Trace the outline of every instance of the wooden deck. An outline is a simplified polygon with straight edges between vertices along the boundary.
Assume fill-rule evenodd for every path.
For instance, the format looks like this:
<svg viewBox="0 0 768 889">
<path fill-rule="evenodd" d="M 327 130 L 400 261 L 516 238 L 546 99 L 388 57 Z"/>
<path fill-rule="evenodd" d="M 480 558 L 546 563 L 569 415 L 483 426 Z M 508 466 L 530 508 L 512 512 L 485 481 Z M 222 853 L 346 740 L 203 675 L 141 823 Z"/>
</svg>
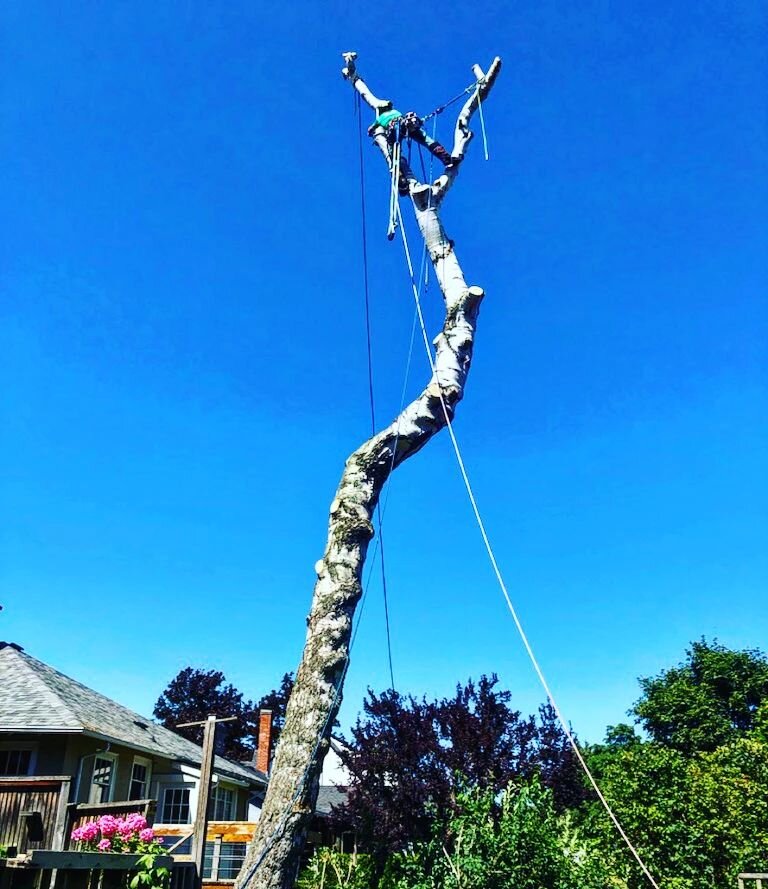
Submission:
<svg viewBox="0 0 768 889">
<path fill-rule="evenodd" d="M 0 778 L 0 843 L 15 849 L 16 861 L 2 862 L 17 873 L 11 882 L 16 889 L 25 889 L 34 872 L 50 873 L 54 869 L 62 871 L 62 889 L 87 889 L 78 873 L 85 874 L 93 867 L 93 853 L 81 853 L 70 840 L 71 831 L 106 814 L 122 817 L 135 811 L 143 814 L 159 836 L 166 837 L 166 848 L 173 861 L 171 889 L 194 889 L 194 864 L 188 850 L 193 824 L 153 824 L 156 800 L 120 801 L 100 804 L 68 803 L 70 780 L 68 776 Z M 204 877 L 205 889 L 231 889 L 245 855 L 246 847 L 254 835 L 257 822 L 239 821 L 210 821 L 207 826 Z M 125 862 L 116 860 L 129 857 L 116 855 L 107 859 L 106 868 L 125 867 Z M 5 873 L 0 875 L 0 886 L 9 885 Z M 174 851 L 176 844 L 181 844 L 178 852 Z M 37 885 L 36 878 L 29 886 Z M 47 882 L 44 876 L 41 885 Z"/>
</svg>

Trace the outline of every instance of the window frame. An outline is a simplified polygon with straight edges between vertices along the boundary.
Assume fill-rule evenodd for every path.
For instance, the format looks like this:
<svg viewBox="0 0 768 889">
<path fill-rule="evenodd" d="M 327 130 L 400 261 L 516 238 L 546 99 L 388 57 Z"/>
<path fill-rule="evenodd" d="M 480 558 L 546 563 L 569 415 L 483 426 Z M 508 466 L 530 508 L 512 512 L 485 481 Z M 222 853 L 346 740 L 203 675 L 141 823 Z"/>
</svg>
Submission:
<svg viewBox="0 0 768 889">
<path fill-rule="evenodd" d="M 88 792 L 87 801 L 92 804 L 99 804 L 113 801 L 115 793 L 119 755 L 110 751 L 102 751 L 93 755 L 92 759 L 90 779 L 88 786 Z M 96 771 L 96 765 L 99 760 L 108 761 L 111 763 L 109 784 L 107 785 L 94 783 Z M 94 789 L 97 787 L 102 788 L 107 787 L 107 799 L 93 799 L 94 793 Z"/>
<path fill-rule="evenodd" d="M 23 772 L 7 773 L 0 772 L 0 777 L 20 777 L 31 776 L 35 774 L 37 759 L 38 747 L 37 743 L 29 741 L 2 741 L 0 744 L 0 754 L 5 753 L 10 754 L 15 753 L 30 753 L 29 760 L 27 764 L 27 771 Z"/>
<path fill-rule="evenodd" d="M 235 881 L 241 869 L 247 853 L 248 842 L 223 842 L 220 837 L 212 841 L 206 841 L 203 862 L 203 880 L 210 882 L 226 883 Z"/>
<path fill-rule="evenodd" d="M 194 785 L 190 782 L 160 782 L 159 787 L 158 800 L 160 804 L 160 817 L 156 820 L 160 824 L 174 825 L 181 824 L 193 824 L 193 801 Z M 186 821 L 174 820 L 166 820 L 166 794 L 170 791 L 187 791 L 188 796 L 186 804 L 188 811 L 188 817 Z M 176 804 L 169 804 L 172 806 L 178 805 Z M 180 806 L 184 804 L 177 804 Z"/>
<path fill-rule="evenodd" d="M 136 755 L 133 759 L 130 772 L 127 797 L 129 801 L 148 799 L 151 788 L 152 774 L 152 759 L 145 757 Z M 145 767 L 146 772 L 146 776 L 143 783 L 144 785 L 143 791 L 141 796 L 133 797 L 132 795 L 134 779 L 134 770 L 137 765 Z"/>
<path fill-rule="evenodd" d="M 223 785 L 219 781 L 212 787 L 209 802 L 209 813 L 208 817 L 210 821 L 219 822 L 228 822 L 236 820 L 237 808 L 238 801 L 237 796 L 237 789 Z M 220 817 L 218 810 L 219 805 L 224 802 L 219 795 L 228 794 L 228 801 L 229 808 L 228 817 Z"/>
</svg>

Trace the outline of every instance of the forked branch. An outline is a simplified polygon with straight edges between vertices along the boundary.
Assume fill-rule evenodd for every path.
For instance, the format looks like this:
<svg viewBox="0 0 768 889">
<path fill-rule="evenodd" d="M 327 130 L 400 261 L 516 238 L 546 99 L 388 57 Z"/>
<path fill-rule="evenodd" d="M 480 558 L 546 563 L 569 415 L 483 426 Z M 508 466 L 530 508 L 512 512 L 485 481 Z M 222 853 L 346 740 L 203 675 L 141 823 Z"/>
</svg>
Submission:
<svg viewBox="0 0 768 889">
<path fill-rule="evenodd" d="M 476 85 L 458 115 L 454 131 L 454 141 L 451 156 L 459 161 L 442 173 L 435 182 L 430 184 L 431 196 L 427 195 L 430 204 L 440 203 L 456 177 L 474 133 L 469 129 L 470 122 L 480 103 L 485 102 L 500 72 L 502 64 L 500 57 L 495 57 L 486 73 L 476 64 L 471 67 L 476 81 Z M 350 81 L 362 98 L 377 115 L 393 107 L 393 101 L 377 97 L 360 75 L 357 69 L 357 52 L 344 52 L 343 56 L 345 63 L 341 76 Z M 373 126 L 371 130 L 372 138 L 389 164 L 393 161 L 383 127 Z M 404 174 L 408 182 L 411 194 L 417 193 L 424 197 L 425 184 L 418 180 L 411 169 L 404 165 Z"/>
</svg>

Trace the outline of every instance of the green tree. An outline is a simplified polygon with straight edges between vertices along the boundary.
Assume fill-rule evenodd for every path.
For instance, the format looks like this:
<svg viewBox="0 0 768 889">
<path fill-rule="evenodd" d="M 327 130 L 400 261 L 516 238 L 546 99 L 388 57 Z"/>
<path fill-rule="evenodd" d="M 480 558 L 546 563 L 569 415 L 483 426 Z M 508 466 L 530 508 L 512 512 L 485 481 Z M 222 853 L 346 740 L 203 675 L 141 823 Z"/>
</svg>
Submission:
<svg viewBox="0 0 768 889">
<path fill-rule="evenodd" d="M 661 672 L 658 676 L 639 679 L 643 694 L 631 712 L 653 740 L 688 755 L 701 751 L 713 751 L 754 728 L 758 708 L 768 697 L 768 658 L 759 650 L 734 651 L 702 639 L 687 650 L 687 659 L 676 667 Z"/>
<path fill-rule="evenodd" d="M 557 815 L 552 792 L 536 778 L 517 787 L 510 786 L 500 794 L 478 787 L 465 790 L 458 795 L 456 812 L 445 821 L 434 814 L 431 839 L 412 844 L 410 851 L 391 853 L 381 874 L 373 867 L 370 855 L 344 856 L 324 849 L 318 852 L 298 882 L 299 889 L 511 889 L 604 889 L 608 879 L 596 844 L 585 842 L 569 817 Z"/>
<path fill-rule="evenodd" d="M 284 722 L 286 705 L 293 683 L 292 674 L 284 674 L 279 687 L 267 693 L 255 704 L 229 683 L 220 671 L 205 671 L 187 666 L 175 676 L 157 699 L 153 715 L 162 725 L 188 738 L 198 744 L 202 744 L 203 728 L 198 726 L 179 729 L 178 724 L 203 720 L 211 713 L 221 717 L 237 716 L 236 721 L 218 725 L 216 736 L 217 753 L 235 760 L 250 759 L 258 742 L 259 720 L 259 709 L 271 709 L 273 713 L 273 746 Z"/>
<path fill-rule="evenodd" d="M 599 745 L 588 750 L 589 763 L 608 801 L 652 874 L 665 889 L 722 889 L 734 885 L 739 871 L 765 871 L 768 867 L 768 745 L 757 729 L 714 751 L 689 755 L 655 742 Z M 602 845 L 605 861 L 625 889 L 646 889 L 647 882 L 597 802 L 591 802 L 580 812 L 581 824 L 586 833 Z"/>
</svg>

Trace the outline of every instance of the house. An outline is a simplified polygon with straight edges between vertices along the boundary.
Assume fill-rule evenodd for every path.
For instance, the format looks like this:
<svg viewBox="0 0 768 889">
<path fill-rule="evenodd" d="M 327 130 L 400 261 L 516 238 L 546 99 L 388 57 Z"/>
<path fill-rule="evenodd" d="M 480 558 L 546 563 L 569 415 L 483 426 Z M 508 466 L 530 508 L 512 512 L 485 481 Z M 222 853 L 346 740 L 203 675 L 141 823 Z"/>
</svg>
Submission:
<svg viewBox="0 0 768 889">
<path fill-rule="evenodd" d="M 66 850 L 72 827 L 106 812 L 117 815 L 140 810 L 153 822 L 156 833 L 168 837 L 168 845 L 179 842 L 176 852 L 187 852 L 197 803 L 202 755 L 201 747 L 80 683 L 31 656 L 15 643 L 0 642 L 0 845 L 14 847 L 20 855 L 38 849 Z M 209 810 L 207 876 L 232 880 L 240 868 L 248 834 L 252 832 L 258 804 L 266 788 L 267 776 L 253 765 L 235 762 L 215 756 Z M 268 761 L 269 738 L 262 732 L 265 748 L 260 751 L 260 765 Z"/>
<path fill-rule="evenodd" d="M 310 857 L 312 852 L 318 847 L 332 847 L 343 852 L 350 853 L 357 850 L 357 838 L 355 832 L 340 818 L 335 810 L 346 802 L 351 778 L 342 758 L 344 743 L 340 738 L 332 737 L 323 763 L 314 815 L 308 833 L 305 857 Z"/>
</svg>

